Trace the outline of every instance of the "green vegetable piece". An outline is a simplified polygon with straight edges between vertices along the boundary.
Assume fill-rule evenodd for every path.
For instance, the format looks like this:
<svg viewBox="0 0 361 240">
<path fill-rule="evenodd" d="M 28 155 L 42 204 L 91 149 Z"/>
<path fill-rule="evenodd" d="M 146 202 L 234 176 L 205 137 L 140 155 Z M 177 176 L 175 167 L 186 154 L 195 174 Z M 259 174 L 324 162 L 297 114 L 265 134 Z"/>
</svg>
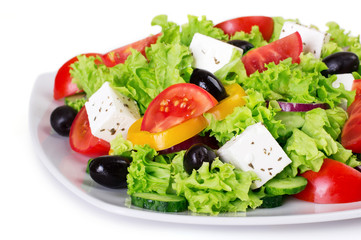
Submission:
<svg viewBox="0 0 361 240">
<path fill-rule="evenodd" d="M 284 197 L 284 195 L 280 195 L 276 196 L 269 196 L 265 197 L 261 200 L 263 200 L 262 206 L 261 204 L 260 208 L 273 208 L 278 207 L 282 205 L 283 205 Z"/>
<path fill-rule="evenodd" d="M 186 199 L 183 197 L 175 195 L 162 195 L 154 193 L 134 193 L 131 197 L 131 203 L 135 206 L 151 210 L 163 212 L 181 212 L 187 210 L 188 205 Z"/>
<path fill-rule="evenodd" d="M 265 186 L 266 190 L 265 191 L 269 194 L 277 196 L 282 195 L 291 195 L 296 194 L 302 191 L 306 187 L 307 183 L 307 179 L 303 177 L 299 176 L 297 176 L 293 178 L 287 178 L 279 179 L 275 178 L 266 183 Z"/>
</svg>

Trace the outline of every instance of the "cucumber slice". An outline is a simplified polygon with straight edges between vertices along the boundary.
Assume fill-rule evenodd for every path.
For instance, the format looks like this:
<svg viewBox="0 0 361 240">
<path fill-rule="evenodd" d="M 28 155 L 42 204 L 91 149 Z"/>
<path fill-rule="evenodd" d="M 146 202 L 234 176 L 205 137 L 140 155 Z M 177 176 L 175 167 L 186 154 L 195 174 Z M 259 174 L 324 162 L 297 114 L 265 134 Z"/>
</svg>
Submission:
<svg viewBox="0 0 361 240">
<path fill-rule="evenodd" d="M 273 208 L 281 206 L 283 204 L 284 196 L 282 195 L 278 195 L 280 196 L 269 196 L 265 197 L 261 200 L 263 200 L 262 206 L 261 204 L 260 208 Z"/>
<path fill-rule="evenodd" d="M 303 177 L 299 176 L 292 178 L 277 179 L 273 179 L 266 183 L 265 186 L 266 192 L 271 195 L 277 196 L 278 195 L 291 195 L 296 194 L 300 192 L 306 187 L 307 183 L 307 179 Z"/>
<path fill-rule="evenodd" d="M 180 196 L 174 195 L 161 195 L 154 193 L 134 193 L 131 197 L 131 203 L 135 206 L 147 209 L 152 210 L 163 212 L 181 212 L 187 210 L 188 204 L 185 198 Z"/>
</svg>

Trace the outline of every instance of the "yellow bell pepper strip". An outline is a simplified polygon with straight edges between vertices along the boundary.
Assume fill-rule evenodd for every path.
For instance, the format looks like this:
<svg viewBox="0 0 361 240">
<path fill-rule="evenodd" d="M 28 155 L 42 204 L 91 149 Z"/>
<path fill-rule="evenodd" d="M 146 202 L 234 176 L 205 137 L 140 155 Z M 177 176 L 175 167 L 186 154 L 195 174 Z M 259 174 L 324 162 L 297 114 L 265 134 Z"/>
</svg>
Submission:
<svg viewBox="0 0 361 240">
<path fill-rule="evenodd" d="M 143 118 L 138 119 L 137 121 L 132 124 L 128 131 L 127 138 L 131 142 L 136 145 L 143 145 L 147 144 L 151 147 L 158 151 L 163 150 L 169 148 L 190 138 L 194 136 L 203 130 L 208 125 L 208 121 L 202 116 L 195 117 L 175 126 L 160 132 L 153 133 L 146 131 L 140 131 Z"/>
<path fill-rule="evenodd" d="M 246 94 L 244 90 L 240 85 L 235 83 L 236 84 L 224 85 L 227 95 L 228 93 L 228 97 L 222 100 L 215 106 L 206 112 L 213 114 L 216 120 L 222 120 L 227 116 L 232 113 L 235 107 L 242 106 L 246 104 L 244 97 Z"/>
</svg>

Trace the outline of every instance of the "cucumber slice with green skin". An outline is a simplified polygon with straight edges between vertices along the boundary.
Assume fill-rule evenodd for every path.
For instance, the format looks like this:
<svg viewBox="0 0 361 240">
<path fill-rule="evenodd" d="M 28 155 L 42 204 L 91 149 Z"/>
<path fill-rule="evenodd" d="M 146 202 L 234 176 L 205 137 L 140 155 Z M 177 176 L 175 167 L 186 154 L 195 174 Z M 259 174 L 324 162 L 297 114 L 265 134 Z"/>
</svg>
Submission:
<svg viewBox="0 0 361 240">
<path fill-rule="evenodd" d="M 284 196 L 282 195 L 278 195 L 280 196 L 269 196 L 265 197 L 261 200 L 263 200 L 262 206 L 261 204 L 260 208 L 273 208 L 281 206 L 283 204 Z"/>
<path fill-rule="evenodd" d="M 307 183 L 307 179 L 303 177 L 299 176 L 297 176 L 293 178 L 277 179 L 273 179 L 266 183 L 265 186 L 266 192 L 271 195 L 277 196 L 278 195 L 291 195 L 296 194 L 302 191 L 306 187 Z"/>
<path fill-rule="evenodd" d="M 187 210 L 188 204 L 185 198 L 180 196 L 174 195 L 161 195 L 154 193 L 134 193 L 131 197 L 131 203 L 135 206 L 143 208 L 150 210 L 153 210 L 163 212 L 181 212 Z"/>
</svg>

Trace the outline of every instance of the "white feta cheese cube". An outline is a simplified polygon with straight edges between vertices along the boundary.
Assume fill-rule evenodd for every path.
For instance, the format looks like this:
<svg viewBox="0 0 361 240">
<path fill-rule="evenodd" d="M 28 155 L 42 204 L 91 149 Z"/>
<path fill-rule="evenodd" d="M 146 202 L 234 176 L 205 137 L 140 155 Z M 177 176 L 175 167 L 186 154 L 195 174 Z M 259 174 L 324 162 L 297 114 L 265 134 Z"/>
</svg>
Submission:
<svg viewBox="0 0 361 240">
<path fill-rule="evenodd" d="M 256 173 L 260 180 L 255 181 L 250 188 L 255 189 L 260 187 L 284 169 L 288 165 L 292 162 L 290 159 L 278 143 L 267 129 L 262 123 L 257 123 L 246 128 L 243 133 L 234 137 L 221 147 L 217 152 L 221 160 L 235 166 L 235 167 L 244 171 L 252 171 Z"/>
<path fill-rule="evenodd" d="M 189 48 L 193 55 L 194 59 L 193 67 L 203 69 L 213 73 L 221 68 L 230 61 L 234 49 L 237 49 L 242 55 L 243 50 L 230 44 L 221 41 L 208 36 L 203 35 L 198 33 L 195 33 Z"/>
<path fill-rule="evenodd" d="M 85 106 L 88 116 L 91 131 L 93 135 L 108 142 L 109 142 L 115 138 L 117 134 L 122 134 L 123 137 L 126 138 L 129 127 L 138 119 L 140 118 L 139 110 L 136 102 L 119 93 L 110 87 L 109 82 L 105 82 L 99 90 L 93 94 L 85 104 Z"/>
<path fill-rule="evenodd" d="M 350 73 L 347 73 L 343 74 L 336 74 L 337 78 L 332 84 L 332 85 L 334 88 L 338 88 L 340 85 L 341 82 L 344 86 L 345 90 L 351 91 L 352 89 L 353 81 L 355 80 L 352 74 Z"/>
<path fill-rule="evenodd" d="M 328 42 L 330 38 L 330 35 L 326 33 L 316 30 L 318 29 L 308 27 L 292 22 L 290 22 L 286 21 L 283 26 L 281 30 L 280 38 L 282 38 L 291 34 L 297 31 L 300 35 L 302 39 L 303 45 L 303 52 L 308 53 L 313 53 L 316 58 L 320 58 L 323 45 L 323 44 Z"/>
</svg>

